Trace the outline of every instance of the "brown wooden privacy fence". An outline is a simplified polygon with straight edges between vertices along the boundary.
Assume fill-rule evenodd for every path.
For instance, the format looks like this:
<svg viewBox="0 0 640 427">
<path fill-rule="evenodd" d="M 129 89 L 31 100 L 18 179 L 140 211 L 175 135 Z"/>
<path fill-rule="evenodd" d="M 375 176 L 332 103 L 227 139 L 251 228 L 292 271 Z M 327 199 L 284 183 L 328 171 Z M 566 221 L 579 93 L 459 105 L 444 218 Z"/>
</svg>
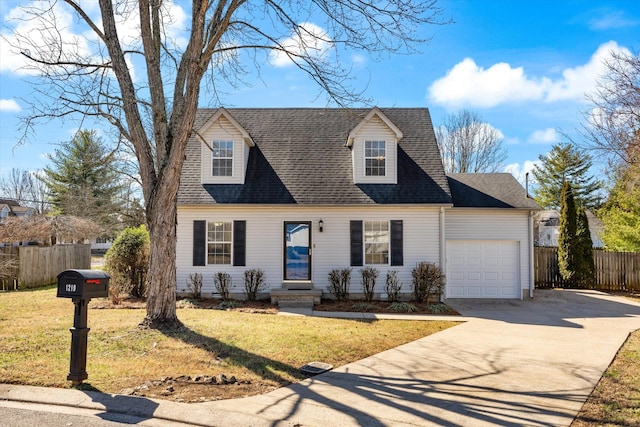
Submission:
<svg viewBox="0 0 640 427">
<path fill-rule="evenodd" d="M 607 291 L 640 291 L 640 253 L 626 252 L 609 252 L 599 249 L 594 249 L 595 276 L 595 289 Z M 558 263 L 557 247 L 535 247 L 534 254 L 535 286 L 539 288 L 563 287 L 566 285 L 559 274 Z"/>
<path fill-rule="evenodd" d="M 55 283 L 58 273 L 67 269 L 89 269 L 91 265 L 91 253 L 90 244 L 78 244 L 74 245 L 59 245 L 44 247 L 36 246 L 4 247 L 0 248 L 0 289 L 7 290 L 33 288 Z"/>
</svg>

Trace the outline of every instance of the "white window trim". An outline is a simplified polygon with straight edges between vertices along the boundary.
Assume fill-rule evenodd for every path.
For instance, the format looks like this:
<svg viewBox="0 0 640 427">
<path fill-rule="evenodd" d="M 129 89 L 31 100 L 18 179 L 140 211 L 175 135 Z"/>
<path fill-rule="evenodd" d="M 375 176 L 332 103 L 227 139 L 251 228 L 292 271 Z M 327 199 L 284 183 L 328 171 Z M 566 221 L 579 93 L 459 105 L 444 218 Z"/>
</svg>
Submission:
<svg viewBox="0 0 640 427">
<path fill-rule="evenodd" d="M 215 139 L 212 143 L 211 161 L 211 165 L 210 172 L 212 177 L 217 179 L 232 178 L 235 176 L 235 141 L 231 140 Z M 231 160 L 231 175 L 215 175 L 213 171 L 214 167 L 214 160 Z M 215 143 L 231 143 L 231 157 L 215 157 Z"/>
<path fill-rule="evenodd" d="M 223 220 L 219 221 L 207 221 L 206 228 L 206 265 L 224 265 L 233 266 L 233 238 L 234 232 L 233 225 L 233 221 L 227 220 Z M 229 263 L 209 263 L 209 243 L 217 244 L 229 244 Z M 214 223 L 226 223 L 230 224 L 231 235 L 229 241 L 224 240 L 220 241 L 210 240 L 209 237 L 209 225 Z"/>
<path fill-rule="evenodd" d="M 387 177 L 388 171 L 388 145 L 386 140 L 382 139 L 368 139 L 364 140 L 363 151 L 363 176 L 369 179 L 381 177 Z M 379 159 L 376 157 L 367 157 L 366 153 L 367 149 L 367 143 L 372 143 L 374 142 L 379 143 L 383 143 L 384 149 L 384 175 L 367 175 L 367 159 Z"/>
<path fill-rule="evenodd" d="M 389 220 L 364 220 L 363 223 L 363 265 L 368 266 L 376 266 L 374 265 L 383 266 L 389 266 L 391 262 L 391 225 Z M 386 223 L 387 229 L 386 228 L 387 236 L 387 263 L 371 263 L 367 262 L 367 223 L 375 223 Z"/>
</svg>

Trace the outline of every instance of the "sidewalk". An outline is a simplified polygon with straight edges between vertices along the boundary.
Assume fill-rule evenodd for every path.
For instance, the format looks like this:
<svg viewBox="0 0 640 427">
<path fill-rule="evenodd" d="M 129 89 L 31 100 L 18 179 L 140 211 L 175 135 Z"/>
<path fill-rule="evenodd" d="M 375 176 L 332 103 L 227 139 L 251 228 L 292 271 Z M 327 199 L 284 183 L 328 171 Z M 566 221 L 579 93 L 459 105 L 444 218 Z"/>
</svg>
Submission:
<svg viewBox="0 0 640 427">
<path fill-rule="evenodd" d="M 0 385 L 0 400 L 38 402 L 137 415 L 142 418 L 211 426 L 387 426 L 392 425 L 447 426 L 568 426 L 629 334 L 640 327 L 640 304 L 594 291 L 553 291 L 539 290 L 531 301 L 450 300 L 446 302 L 464 316 L 465 323 L 441 332 L 336 369 L 264 395 L 241 399 L 191 404 L 63 389 Z"/>
</svg>

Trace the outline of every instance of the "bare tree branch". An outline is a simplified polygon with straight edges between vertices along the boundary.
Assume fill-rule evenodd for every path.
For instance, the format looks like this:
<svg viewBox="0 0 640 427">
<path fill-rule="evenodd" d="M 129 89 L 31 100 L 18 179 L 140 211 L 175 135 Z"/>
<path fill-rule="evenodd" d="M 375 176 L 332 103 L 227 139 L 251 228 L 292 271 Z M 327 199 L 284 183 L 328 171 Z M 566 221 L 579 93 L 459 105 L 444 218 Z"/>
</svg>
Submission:
<svg viewBox="0 0 640 427">
<path fill-rule="evenodd" d="M 501 133 L 487 123 L 483 122 L 477 113 L 466 110 L 462 110 L 456 114 L 451 114 L 445 117 L 441 126 L 436 129 L 436 135 L 446 173 L 465 173 L 496 172 L 502 170 L 504 161 L 506 157 L 506 151 L 502 145 L 503 138 Z"/>
</svg>

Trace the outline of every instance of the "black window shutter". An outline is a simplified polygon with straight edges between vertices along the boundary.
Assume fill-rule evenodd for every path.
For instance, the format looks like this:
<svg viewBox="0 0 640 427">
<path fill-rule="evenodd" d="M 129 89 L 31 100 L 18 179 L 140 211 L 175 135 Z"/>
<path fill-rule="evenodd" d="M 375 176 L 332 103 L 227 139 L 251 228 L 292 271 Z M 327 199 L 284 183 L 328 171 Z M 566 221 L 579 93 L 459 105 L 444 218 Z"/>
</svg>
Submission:
<svg viewBox="0 0 640 427">
<path fill-rule="evenodd" d="M 391 245 L 390 244 L 391 256 L 391 266 L 403 266 L 403 220 L 390 220 L 391 232 L 390 239 Z"/>
<path fill-rule="evenodd" d="M 233 221 L 233 266 L 246 266 L 246 221 Z"/>
<path fill-rule="evenodd" d="M 206 221 L 200 220 L 193 221 L 193 266 L 202 266 L 206 265 L 206 244 L 207 238 Z"/>
<path fill-rule="evenodd" d="M 362 221 L 350 221 L 350 231 L 351 253 L 351 259 L 350 266 L 363 266 L 363 225 Z"/>
</svg>

